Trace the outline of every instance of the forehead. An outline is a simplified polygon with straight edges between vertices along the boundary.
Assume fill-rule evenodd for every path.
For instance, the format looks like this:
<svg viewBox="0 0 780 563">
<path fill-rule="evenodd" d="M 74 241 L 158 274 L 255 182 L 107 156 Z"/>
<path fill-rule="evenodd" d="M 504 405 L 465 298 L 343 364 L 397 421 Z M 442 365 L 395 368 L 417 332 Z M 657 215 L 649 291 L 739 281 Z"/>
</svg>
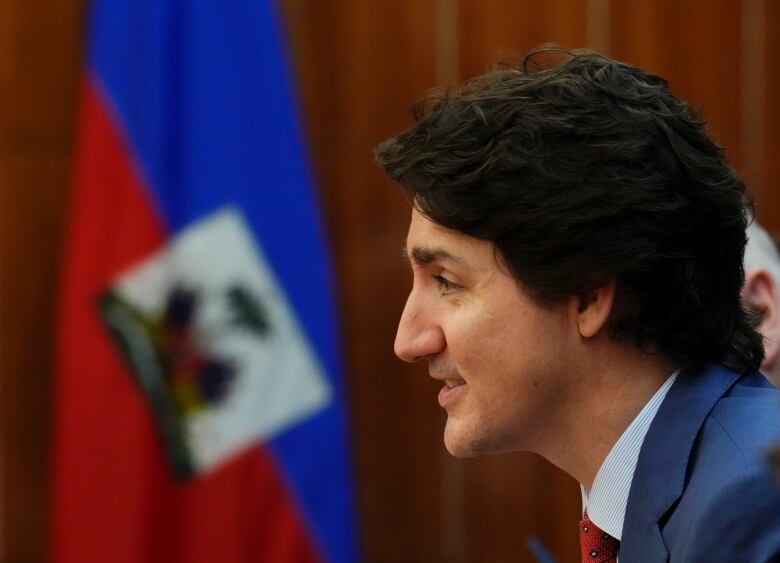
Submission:
<svg viewBox="0 0 780 563">
<path fill-rule="evenodd" d="M 494 246 L 491 242 L 475 238 L 461 232 L 447 228 L 433 222 L 413 208 L 406 244 L 407 254 L 412 258 L 428 255 L 433 257 L 446 256 L 453 261 L 460 261 L 471 267 L 495 266 Z"/>
</svg>

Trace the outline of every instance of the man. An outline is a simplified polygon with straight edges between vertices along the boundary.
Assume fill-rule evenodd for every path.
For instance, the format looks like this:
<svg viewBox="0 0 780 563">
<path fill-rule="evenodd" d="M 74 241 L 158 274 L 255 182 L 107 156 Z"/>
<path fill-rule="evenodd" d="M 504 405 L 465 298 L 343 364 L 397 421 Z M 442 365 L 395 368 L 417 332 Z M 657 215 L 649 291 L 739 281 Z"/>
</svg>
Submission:
<svg viewBox="0 0 780 563">
<path fill-rule="evenodd" d="M 531 53 L 519 68 L 507 68 L 476 78 L 454 92 L 431 95 L 415 107 L 416 125 L 376 148 L 377 162 L 403 187 L 414 206 L 406 245 L 414 282 L 399 325 L 394 351 L 403 361 L 428 361 L 431 376 L 443 382 L 438 401 L 448 414 L 444 435 L 445 446 L 457 458 L 524 449 L 537 452 L 581 482 L 585 509 L 580 529 L 584 561 L 615 561 L 628 562 L 769 561 L 780 556 L 780 499 L 764 462 L 763 448 L 780 437 L 778 394 L 757 371 L 763 357 L 762 341 L 740 299 L 746 224 L 744 186 L 724 161 L 723 151 L 706 136 L 704 122 L 656 76 L 592 53 L 571 54 L 548 50 Z"/>
<path fill-rule="evenodd" d="M 775 244 L 763 228 L 753 222 L 748 228 L 748 241 L 745 252 L 744 264 L 745 270 L 745 281 L 743 289 L 743 295 L 749 306 L 760 315 L 761 321 L 758 329 L 764 338 L 765 355 L 760 369 L 776 387 L 780 385 L 780 363 L 777 358 L 780 353 L 780 295 L 777 284 L 780 279 L 780 255 Z"/>
</svg>

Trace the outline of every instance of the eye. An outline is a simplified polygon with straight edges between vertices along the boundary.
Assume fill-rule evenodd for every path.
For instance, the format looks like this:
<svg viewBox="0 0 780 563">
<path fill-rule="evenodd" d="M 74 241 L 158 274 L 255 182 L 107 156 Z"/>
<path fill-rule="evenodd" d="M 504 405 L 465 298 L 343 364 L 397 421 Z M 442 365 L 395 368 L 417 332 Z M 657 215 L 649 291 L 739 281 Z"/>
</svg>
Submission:
<svg viewBox="0 0 780 563">
<path fill-rule="evenodd" d="M 440 289 L 442 293 L 449 293 L 459 288 L 460 286 L 449 280 L 441 275 L 433 275 L 434 278 Z"/>
</svg>

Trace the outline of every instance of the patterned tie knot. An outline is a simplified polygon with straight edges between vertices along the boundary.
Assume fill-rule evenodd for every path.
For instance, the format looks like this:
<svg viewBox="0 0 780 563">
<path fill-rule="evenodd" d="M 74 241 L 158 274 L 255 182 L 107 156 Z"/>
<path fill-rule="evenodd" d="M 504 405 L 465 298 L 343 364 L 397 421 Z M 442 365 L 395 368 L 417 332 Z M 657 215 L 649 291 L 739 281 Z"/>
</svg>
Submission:
<svg viewBox="0 0 780 563">
<path fill-rule="evenodd" d="M 591 521 L 586 512 L 583 519 L 580 523 L 580 539 L 582 559 L 582 563 L 612 563 L 616 562 L 619 545 L 619 541 L 600 529 Z"/>
</svg>

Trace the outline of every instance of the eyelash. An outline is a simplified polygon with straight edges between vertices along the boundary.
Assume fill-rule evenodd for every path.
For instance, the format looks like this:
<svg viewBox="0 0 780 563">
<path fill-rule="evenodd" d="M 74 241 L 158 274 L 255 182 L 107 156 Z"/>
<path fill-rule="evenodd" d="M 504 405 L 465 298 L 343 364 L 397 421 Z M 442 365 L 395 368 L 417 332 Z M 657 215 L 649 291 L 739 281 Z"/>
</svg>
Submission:
<svg viewBox="0 0 780 563">
<path fill-rule="evenodd" d="M 435 275 L 433 276 L 437 283 L 440 289 L 444 292 L 450 292 L 460 287 L 446 278 L 440 275 Z"/>
</svg>

